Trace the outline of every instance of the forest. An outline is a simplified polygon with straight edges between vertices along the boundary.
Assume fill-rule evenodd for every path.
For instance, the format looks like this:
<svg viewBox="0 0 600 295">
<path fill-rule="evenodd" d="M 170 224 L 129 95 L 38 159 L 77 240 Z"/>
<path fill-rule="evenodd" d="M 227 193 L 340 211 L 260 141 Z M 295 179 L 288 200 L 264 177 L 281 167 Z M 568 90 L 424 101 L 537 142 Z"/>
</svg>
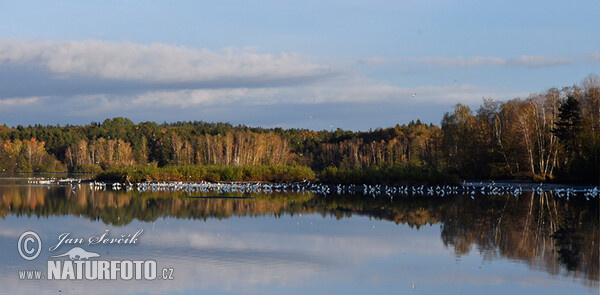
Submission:
<svg viewBox="0 0 600 295">
<path fill-rule="evenodd" d="M 408 178 L 447 175 L 455 175 L 464 179 L 487 179 L 549 181 L 592 184 L 600 183 L 600 81 L 597 75 L 590 75 L 578 85 L 549 89 L 526 97 L 500 101 L 486 98 L 475 112 L 465 105 L 457 104 L 442 117 L 440 125 L 425 124 L 418 120 L 403 125 L 366 131 L 289 129 L 251 127 L 226 123 L 209 123 L 200 121 L 163 123 L 147 122 L 135 123 L 126 118 L 114 118 L 81 126 L 0 126 L 0 172 L 99 172 L 139 167 L 152 167 L 156 169 L 172 167 L 228 166 L 257 167 L 300 167 L 312 170 L 318 179 L 320 174 L 331 181 L 362 182 L 361 175 L 380 175 L 391 179 L 390 172 Z M 301 171 L 306 175 L 306 169 L 285 169 L 281 171 Z"/>
</svg>

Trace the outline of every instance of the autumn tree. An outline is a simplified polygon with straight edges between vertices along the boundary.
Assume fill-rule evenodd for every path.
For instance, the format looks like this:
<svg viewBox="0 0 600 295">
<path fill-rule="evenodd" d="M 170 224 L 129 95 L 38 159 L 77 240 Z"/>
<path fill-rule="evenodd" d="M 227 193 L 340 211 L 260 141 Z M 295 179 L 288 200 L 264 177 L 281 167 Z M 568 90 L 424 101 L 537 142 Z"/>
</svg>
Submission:
<svg viewBox="0 0 600 295">
<path fill-rule="evenodd" d="M 45 151 L 45 142 L 33 138 L 30 139 L 22 140 L 4 140 L 0 139 L 0 171 L 21 172 L 31 172 L 54 171 L 64 171 L 65 167 L 54 157 Z"/>
<path fill-rule="evenodd" d="M 445 160 L 447 167 L 466 176 L 474 176 L 477 170 L 479 163 L 473 154 L 478 143 L 475 137 L 475 127 L 476 121 L 469 107 L 458 103 L 454 108 L 454 112 L 445 114 L 442 120 L 443 140 L 443 145 Z"/>
</svg>

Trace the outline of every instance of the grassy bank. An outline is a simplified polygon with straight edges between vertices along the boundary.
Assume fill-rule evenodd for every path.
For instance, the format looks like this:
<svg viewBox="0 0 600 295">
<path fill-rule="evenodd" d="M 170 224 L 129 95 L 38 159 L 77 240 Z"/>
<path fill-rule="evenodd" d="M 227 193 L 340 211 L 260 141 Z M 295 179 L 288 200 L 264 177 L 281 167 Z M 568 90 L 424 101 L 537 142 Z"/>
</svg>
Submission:
<svg viewBox="0 0 600 295">
<path fill-rule="evenodd" d="M 101 181 L 136 182 L 161 181 L 187 181 L 191 182 L 206 181 L 212 182 L 227 181 L 257 181 L 279 183 L 299 182 L 304 180 L 311 181 L 316 180 L 315 173 L 310 168 L 302 166 L 254 166 L 250 165 L 232 166 L 223 165 L 183 166 L 172 166 L 158 167 L 154 165 L 147 166 L 116 168 L 97 173 L 96 179 Z M 431 169 L 410 167 L 391 166 L 393 167 L 370 167 L 350 169 L 341 169 L 334 167 L 329 167 L 320 172 L 318 178 L 320 182 L 332 184 L 458 184 L 460 180 L 454 175 Z"/>
<path fill-rule="evenodd" d="M 389 185 L 408 184 L 446 184 L 450 185 L 459 183 L 460 179 L 455 175 L 432 169 L 413 167 L 392 166 L 390 167 L 371 167 L 347 169 L 341 169 L 334 167 L 329 167 L 323 170 L 319 175 L 320 181 L 324 183 L 339 184 L 385 184 Z"/>
<path fill-rule="evenodd" d="M 156 181 L 208 181 L 212 182 L 225 181 L 258 181 L 284 183 L 315 179 L 315 174 L 310 168 L 301 166 L 253 166 L 249 165 L 237 166 L 215 165 L 191 166 L 171 166 L 159 167 L 150 165 L 137 167 L 117 168 L 98 173 L 96 179 L 103 181 L 137 182 Z"/>
</svg>

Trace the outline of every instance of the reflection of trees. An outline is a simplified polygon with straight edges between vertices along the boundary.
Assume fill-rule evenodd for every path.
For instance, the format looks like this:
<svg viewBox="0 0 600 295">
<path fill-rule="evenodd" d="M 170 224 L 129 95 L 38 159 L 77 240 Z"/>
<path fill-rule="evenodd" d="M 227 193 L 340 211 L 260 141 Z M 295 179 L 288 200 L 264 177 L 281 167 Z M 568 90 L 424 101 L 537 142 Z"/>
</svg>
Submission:
<svg viewBox="0 0 600 295">
<path fill-rule="evenodd" d="M 456 255 L 465 255 L 475 246 L 487 260 L 500 257 L 523 261 L 533 268 L 545 270 L 553 274 L 562 274 L 584 279 L 587 285 L 597 288 L 599 277 L 599 204 L 598 199 L 572 198 L 568 201 L 548 193 L 540 194 L 525 193 L 519 196 L 489 196 L 472 199 L 467 196 L 456 196 L 440 198 L 416 196 L 397 197 L 391 200 L 386 197 L 367 197 L 360 195 L 348 195 L 323 197 L 310 194 L 289 194 L 251 195 L 252 199 L 242 199 L 240 194 L 218 195 L 232 198 L 183 198 L 183 193 L 155 193 L 141 194 L 137 192 L 111 191 L 92 191 L 86 185 L 74 190 L 68 187 L 44 186 L 0 186 L 0 217 L 10 213 L 19 216 L 77 215 L 115 225 L 125 225 L 134 220 L 151 221 L 161 217 L 170 217 L 191 219 L 226 218 L 233 216 L 279 216 L 287 214 L 316 213 L 341 218 L 357 214 L 409 225 L 416 228 L 428 224 L 441 224 L 441 237 L 444 245 L 453 247 Z M 199 197 L 215 196 L 198 194 Z"/>
<path fill-rule="evenodd" d="M 92 191 L 86 186 L 73 190 L 68 187 L 18 186 L 0 186 L 0 216 L 5 216 L 10 213 L 20 216 L 38 216 L 67 215 L 71 214 L 84 216 L 94 220 L 100 220 L 108 224 L 125 225 L 136 219 L 143 221 L 153 221 L 160 217 L 170 217 L 194 219 L 221 218 L 227 218 L 233 216 L 248 216 L 271 215 L 278 216 L 282 214 L 309 211 L 302 208 L 302 203 L 311 197 L 307 194 L 303 195 L 272 195 L 267 198 L 259 195 L 252 199 L 243 199 L 241 195 L 226 195 L 235 199 L 210 199 L 184 198 L 182 193 L 156 193 L 140 194 L 136 192 L 110 191 Z M 200 197 L 210 197 L 210 195 L 196 194 Z"/>
<path fill-rule="evenodd" d="M 512 196 L 494 197 L 472 200 L 462 199 L 444 208 L 442 231 L 442 239 L 445 245 L 453 245 L 457 256 L 468 253 L 472 245 L 476 245 L 478 249 L 486 257 L 501 256 L 526 262 L 533 268 L 543 269 L 553 274 L 560 274 L 562 266 L 575 277 L 583 277 L 590 286 L 598 287 L 598 250 L 598 200 L 587 201 L 582 198 L 573 198 L 569 201 L 555 197 L 549 193 L 539 194 L 526 193 L 517 198 Z"/>
</svg>

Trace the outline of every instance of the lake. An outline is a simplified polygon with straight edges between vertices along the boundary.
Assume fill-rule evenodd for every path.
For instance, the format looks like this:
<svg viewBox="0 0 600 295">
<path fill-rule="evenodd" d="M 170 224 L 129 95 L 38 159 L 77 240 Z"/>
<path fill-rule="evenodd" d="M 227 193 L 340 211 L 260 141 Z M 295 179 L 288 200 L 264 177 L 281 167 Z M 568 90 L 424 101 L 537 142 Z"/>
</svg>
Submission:
<svg viewBox="0 0 600 295">
<path fill-rule="evenodd" d="M 442 195 L 408 194 L 317 193 L 313 191 L 227 192 L 152 191 L 99 189 L 89 184 L 62 184 L 45 182 L 31 175 L 4 176 L 0 181 L 0 293 L 39 294 L 147 294 L 160 293 L 183 294 L 535 294 L 599 294 L 599 197 L 578 193 L 567 196 L 551 191 L 488 194 L 459 192 Z M 68 256 L 75 246 L 98 256 L 94 257 Z M 103 261 L 118 261 L 121 269 L 112 265 L 110 270 L 99 268 Z"/>
</svg>

